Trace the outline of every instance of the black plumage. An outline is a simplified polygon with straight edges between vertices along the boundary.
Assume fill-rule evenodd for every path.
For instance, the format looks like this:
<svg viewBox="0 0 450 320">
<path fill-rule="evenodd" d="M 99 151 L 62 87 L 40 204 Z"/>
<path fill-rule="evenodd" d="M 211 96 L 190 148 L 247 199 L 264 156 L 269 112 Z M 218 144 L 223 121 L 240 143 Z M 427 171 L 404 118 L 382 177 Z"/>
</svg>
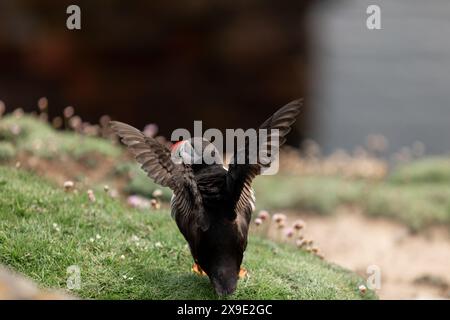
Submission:
<svg viewBox="0 0 450 320">
<path fill-rule="evenodd" d="M 235 291 L 239 272 L 247 242 L 248 229 L 254 207 L 254 199 L 251 184 L 254 178 L 270 165 L 258 157 L 256 163 L 251 164 L 250 157 L 255 150 L 249 150 L 247 140 L 244 148 L 236 150 L 227 171 L 220 163 L 208 164 L 201 162 L 182 162 L 172 161 L 170 150 L 153 138 L 146 136 L 136 128 L 120 122 L 112 121 L 111 127 L 133 153 L 150 178 L 160 185 L 168 187 L 173 190 L 174 195 L 171 202 L 172 214 L 179 229 L 189 244 L 190 249 L 195 262 L 209 277 L 216 292 L 220 295 L 230 294 Z M 283 107 L 261 125 L 259 129 L 268 129 L 270 138 L 267 143 L 268 147 L 277 139 L 279 147 L 283 144 L 299 112 L 301 101 L 296 100 Z M 194 143 L 188 141 L 190 152 L 196 152 Z M 202 151 L 208 145 L 208 141 L 202 141 L 201 147 Z M 278 129 L 279 135 L 272 134 L 273 129 Z M 238 159 L 246 159 L 243 164 Z"/>
</svg>

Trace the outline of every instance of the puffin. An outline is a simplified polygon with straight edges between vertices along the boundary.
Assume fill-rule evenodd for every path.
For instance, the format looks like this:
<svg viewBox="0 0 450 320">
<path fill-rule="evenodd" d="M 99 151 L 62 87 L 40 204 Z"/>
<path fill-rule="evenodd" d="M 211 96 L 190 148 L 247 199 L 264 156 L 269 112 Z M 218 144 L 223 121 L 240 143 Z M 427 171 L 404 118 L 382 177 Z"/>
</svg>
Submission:
<svg viewBox="0 0 450 320">
<path fill-rule="evenodd" d="M 173 192 L 171 203 L 171 215 L 188 244 L 194 261 L 192 269 L 196 273 L 208 276 L 217 295 L 222 296 L 229 295 L 235 292 L 238 280 L 246 275 L 247 271 L 241 265 L 246 248 L 251 215 L 255 208 L 254 192 L 251 185 L 254 178 L 264 172 L 272 163 L 257 156 L 255 161 L 250 161 L 251 152 L 248 139 L 244 141 L 244 146 L 236 147 L 227 169 L 223 164 L 220 154 L 211 142 L 201 137 L 196 137 L 178 142 L 171 149 L 154 138 L 145 135 L 139 130 L 127 124 L 112 120 L 109 125 L 113 131 L 127 147 L 150 179 L 162 186 L 170 188 Z M 295 100 L 281 108 L 259 126 L 259 129 L 265 129 L 268 137 L 266 147 L 276 142 L 279 148 L 283 145 L 300 111 L 302 100 Z M 206 150 L 214 157 L 214 161 L 202 161 Z"/>
</svg>

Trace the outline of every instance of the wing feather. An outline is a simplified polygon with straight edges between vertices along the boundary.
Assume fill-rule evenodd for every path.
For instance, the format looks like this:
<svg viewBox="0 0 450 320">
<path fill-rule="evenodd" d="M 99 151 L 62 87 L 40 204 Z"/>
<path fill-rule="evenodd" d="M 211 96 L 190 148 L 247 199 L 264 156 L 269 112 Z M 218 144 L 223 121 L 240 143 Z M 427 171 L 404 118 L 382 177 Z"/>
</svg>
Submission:
<svg viewBox="0 0 450 320">
<path fill-rule="evenodd" d="M 188 224 L 193 217 L 202 230 L 206 230 L 209 226 L 209 222 L 204 212 L 201 195 L 198 190 L 191 167 L 183 164 L 175 164 L 172 160 L 170 150 L 165 146 L 153 138 L 145 136 L 141 131 L 127 124 L 116 121 L 111 121 L 110 125 L 112 129 L 133 154 L 138 162 L 149 177 L 162 186 L 168 187 L 173 190 L 176 197 L 176 201 L 174 201 L 176 211 L 181 222 Z"/>
<path fill-rule="evenodd" d="M 248 224 L 251 217 L 251 213 L 254 207 L 254 200 L 253 191 L 251 187 L 252 182 L 255 177 L 260 174 L 263 168 L 270 166 L 270 164 L 263 164 L 258 157 L 256 164 L 249 164 L 249 158 L 250 152 L 255 152 L 255 150 L 250 150 L 247 142 L 244 148 L 236 152 L 230 165 L 228 171 L 228 184 L 229 190 L 233 197 L 236 204 L 235 207 L 236 214 L 243 215 Z M 302 104 L 302 100 L 294 100 L 277 111 L 260 126 L 259 129 L 268 129 L 268 140 L 264 145 L 267 149 L 265 150 L 271 150 L 271 144 L 278 138 L 278 147 L 281 147 L 286 141 L 286 136 L 291 130 L 292 126 L 298 115 Z M 236 160 L 244 155 L 246 160 L 245 164 L 238 164 Z M 273 129 L 278 129 L 278 136 L 276 133 Z"/>
</svg>

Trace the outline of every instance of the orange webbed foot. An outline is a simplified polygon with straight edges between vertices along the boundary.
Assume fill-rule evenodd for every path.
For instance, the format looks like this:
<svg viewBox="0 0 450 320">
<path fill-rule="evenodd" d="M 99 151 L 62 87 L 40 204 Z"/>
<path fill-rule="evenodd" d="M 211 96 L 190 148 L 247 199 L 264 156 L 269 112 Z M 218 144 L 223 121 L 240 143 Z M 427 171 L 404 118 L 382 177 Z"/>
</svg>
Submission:
<svg viewBox="0 0 450 320">
<path fill-rule="evenodd" d="M 192 267 L 192 271 L 198 275 L 202 276 L 206 276 L 206 274 L 202 269 L 197 263 L 194 263 Z"/>
<path fill-rule="evenodd" d="M 238 276 L 239 274 L 239 279 L 242 279 L 246 277 L 248 273 L 246 269 L 242 267 L 241 267 Z"/>
</svg>

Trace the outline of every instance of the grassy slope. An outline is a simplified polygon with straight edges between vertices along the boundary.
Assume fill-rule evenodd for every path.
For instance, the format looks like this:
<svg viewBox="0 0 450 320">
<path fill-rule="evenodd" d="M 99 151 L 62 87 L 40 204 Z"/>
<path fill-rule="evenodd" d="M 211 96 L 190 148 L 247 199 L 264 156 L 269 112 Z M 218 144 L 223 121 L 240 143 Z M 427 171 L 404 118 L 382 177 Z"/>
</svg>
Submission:
<svg viewBox="0 0 450 320">
<path fill-rule="evenodd" d="M 105 156 L 116 157 L 120 155 L 122 151 L 121 148 L 112 144 L 107 140 L 96 137 L 87 137 L 68 131 L 58 131 L 52 128 L 49 124 L 38 119 L 30 115 L 24 115 L 19 118 L 11 114 L 2 118 L 0 122 L 0 159 L 2 158 L 2 149 L 6 155 L 12 153 L 8 150 L 11 146 L 17 150 L 24 151 L 45 158 L 53 158 L 67 155 L 77 159 L 90 154 L 95 153 Z M 17 132 L 13 134 L 15 127 Z"/>
<path fill-rule="evenodd" d="M 0 166 L 0 263 L 8 265 L 32 278 L 45 287 L 65 287 L 67 277 L 66 268 L 77 264 L 81 269 L 82 288 L 74 293 L 84 298 L 173 299 L 209 299 L 215 297 L 207 279 L 190 273 L 190 267 L 192 262 L 187 246 L 166 211 L 140 211 L 123 207 L 118 201 L 98 192 L 96 203 L 89 202 L 84 192 L 68 194 L 35 176 L 23 171 Z M 255 299 L 361 299 L 357 287 L 363 280 L 355 275 L 305 252 L 286 246 L 252 237 L 243 263 L 249 270 L 250 277 L 240 281 L 237 292 L 232 298 Z M 374 294 L 369 292 L 362 298 L 375 298 Z M 60 231 L 53 227 L 55 222 Z M 102 238 L 96 239 L 97 233 Z"/>
<path fill-rule="evenodd" d="M 306 210 L 329 215 L 339 206 L 345 204 L 357 204 L 368 214 L 374 216 L 383 216 L 396 219 L 406 224 L 413 230 L 419 230 L 429 225 L 438 224 L 450 225 L 450 158 L 434 157 L 415 161 L 397 168 L 386 181 L 354 180 L 340 177 L 314 176 L 290 176 L 258 177 L 254 185 L 257 193 L 257 204 L 260 208 Z M 30 115 L 25 115 L 19 118 L 13 115 L 7 115 L 0 120 L 0 163 L 13 159 L 17 152 L 30 154 L 62 163 L 69 158 L 79 162 L 92 169 L 96 169 L 100 164 L 95 154 L 112 159 L 119 159 L 124 150 L 104 139 L 82 136 L 71 132 L 54 130 L 47 124 Z M 116 177 L 129 177 L 129 181 L 124 188 L 125 193 L 136 194 L 151 197 L 154 190 L 160 187 L 150 181 L 136 163 L 119 161 L 113 169 Z M 171 195 L 170 190 L 163 188 L 163 199 L 168 200 Z M 19 134 L 12 134 L 16 126 L 20 128 Z M 82 176 L 73 178 L 84 180 Z"/>
</svg>

